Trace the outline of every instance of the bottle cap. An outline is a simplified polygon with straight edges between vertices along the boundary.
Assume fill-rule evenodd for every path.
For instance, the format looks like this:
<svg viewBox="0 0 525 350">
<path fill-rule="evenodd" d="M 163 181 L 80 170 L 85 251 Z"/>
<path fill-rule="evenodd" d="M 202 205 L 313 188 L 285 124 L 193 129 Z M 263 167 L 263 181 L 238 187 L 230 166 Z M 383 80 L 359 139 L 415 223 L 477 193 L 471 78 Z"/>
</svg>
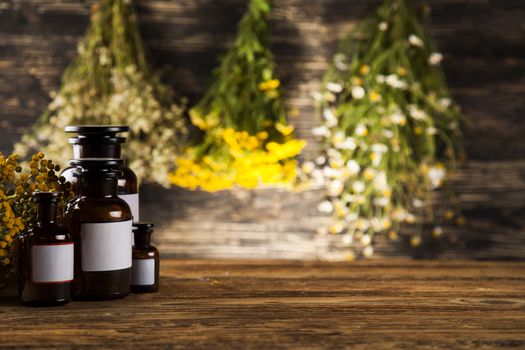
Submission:
<svg viewBox="0 0 525 350">
<path fill-rule="evenodd" d="M 122 137 L 111 137 L 103 135 L 93 134 L 88 134 L 84 135 L 80 135 L 76 137 L 69 138 L 68 140 L 70 144 L 81 144 L 79 145 L 88 144 L 122 144 L 126 142 L 126 138 Z"/>
<path fill-rule="evenodd" d="M 87 158 L 86 158 L 76 159 L 70 160 L 69 164 L 78 168 L 74 170 L 73 175 L 76 177 L 88 177 L 92 176 L 103 177 L 117 177 L 121 175 L 121 171 L 117 169 L 123 165 L 123 161 L 120 159 Z"/>
<path fill-rule="evenodd" d="M 129 126 L 119 125 L 75 125 L 71 126 L 65 126 L 65 133 L 76 133 L 80 135 L 92 135 L 94 134 L 110 136 L 114 137 L 117 133 L 125 132 L 129 132 Z"/>
<path fill-rule="evenodd" d="M 57 192 L 33 192 L 32 194 L 32 198 L 33 202 L 37 203 L 44 202 L 57 202 L 61 195 L 61 193 Z"/>
<path fill-rule="evenodd" d="M 133 232 L 143 232 L 152 233 L 154 225 L 152 222 L 136 222 L 134 223 L 133 224 Z"/>
</svg>

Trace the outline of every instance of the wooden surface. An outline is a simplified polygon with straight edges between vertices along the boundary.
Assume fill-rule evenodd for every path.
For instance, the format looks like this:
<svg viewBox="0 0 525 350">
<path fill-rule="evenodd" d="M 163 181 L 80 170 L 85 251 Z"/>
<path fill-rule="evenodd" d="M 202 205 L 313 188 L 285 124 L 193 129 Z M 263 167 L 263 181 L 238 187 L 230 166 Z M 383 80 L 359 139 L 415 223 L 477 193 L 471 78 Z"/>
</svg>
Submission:
<svg viewBox="0 0 525 350">
<path fill-rule="evenodd" d="M 467 226 L 459 230 L 453 227 L 447 228 L 451 235 L 440 241 L 428 240 L 418 251 L 410 249 L 406 240 L 391 243 L 379 242 L 376 254 L 386 256 L 453 257 L 492 259 L 523 259 L 525 255 L 525 93 L 525 1 L 519 0 L 430 0 L 431 12 L 428 27 L 445 59 L 443 65 L 454 97 L 461 106 L 469 122 L 465 134 L 468 161 L 460 171 L 454 184 L 467 218 Z M 169 191 L 147 186 L 142 197 L 143 217 L 158 223 L 157 242 L 165 254 L 204 257 L 312 258 L 333 259 L 346 253 L 338 237 L 320 237 L 316 235 L 316 226 L 328 221 L 314 209 L 323 192 L 318 190 L 298 194 L 275 191 L 258 191 L 248 194 L 226 192 L 219 194 L 193 193 L 176 189 Z M 34 121 L 49 101 L 48 93 L 58 87 L 63 69 L 75 55 L 76 44 L 86 28 L 91 0 L 0 0 L 0 151 L 10 151 L 12 145 Z M 141 29 L 153 67 L 162 71 L 164 80 L 192 102 L 197 101 L 207 85 L 218 54 L 222 53 L 234 37 L 236 24 L 243 12 L 247 0 L 138 0 Z M 316 89 L 339 40 L 361 19 L 373 12 L 381 0 L 276 0 L 270 19 L 272 47 L 289 104 L 301 110 L 300 117 L 291 121 L 297 126 L 298 136 L 309 141 L 307 155 L 315 154 L 317 143 L 309 131 L 317 123 L 310 93 Z"/>
<path fill-rule="evenodd" d="M 292 348 L 419 349 L 468 349 L 525 348 L 525 263 L 456 261 L 448 262 L 381 260 L 353 263 L 314 263 L 286 261 L 260 261 L 162 260 L 161 265 L 161 290 L 155 294 L 132 295 L 123 300 L 102 302 L 74 302 L 59 308 L 31 308 L 18 305 L 14 298 L 5 297 L 1 299 L 0 317 L 3 325 L 0 331 L 0 347 L 100 349 L 144 348 L 149 349 L 209 348 L 268 349 Z"/>
</svg>

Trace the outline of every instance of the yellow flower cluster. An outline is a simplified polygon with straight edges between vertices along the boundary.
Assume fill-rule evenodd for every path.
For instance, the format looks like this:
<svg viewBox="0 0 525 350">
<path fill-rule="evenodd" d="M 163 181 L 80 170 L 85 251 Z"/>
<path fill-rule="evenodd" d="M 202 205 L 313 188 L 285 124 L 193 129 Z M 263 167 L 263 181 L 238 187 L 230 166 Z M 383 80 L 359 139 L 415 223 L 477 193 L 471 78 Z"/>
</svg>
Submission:
<svg viewBox="0 0 525 350">
<path fill-rule="evenodd" d="M 293 139 L 282 143 L 272 141 L 265 143 L 269 133 L 263 131 L 251 136 L 247 131 L 237 131 L 231 128 L 219 129 L 212 142 L 214 151 L 203 157 L 195 157 L 190 154 L 186 157 L 177 159 L 177 170 L 169 176 L 173 184 L 190 189 L 195 189 L 199 187 L 203 190 L 211 192 L 229 189 L 235 186 L 251 189 L 261 186 L 291 186 L 296 176 L 296 162 L 293 158 L 299 154 L 305 145 L 305 141 Z M 193 150 L 193 154 L 198 153 Z"/>
<path fill-rule="evenodd" d="M 13 258 L 16 254 L 14 249 L 16 238 L 35 218 L 32 197 L 33 191 L 58 191 L 62 193 L 61 206 L 75 195 L 71 190 L 71 184 L 64 180 L 66 179 L 55 174 L 61 169 L 50 160 L 46 159 L 43 152 L 33 155 L 25 172 L 19 164 L 17 155 L 4 156 L 0 152 L 0 262 L 4 267 L 4 275 L 0 276 L 0 280 L 10 274 L 13 269 Z"/>
</svg>

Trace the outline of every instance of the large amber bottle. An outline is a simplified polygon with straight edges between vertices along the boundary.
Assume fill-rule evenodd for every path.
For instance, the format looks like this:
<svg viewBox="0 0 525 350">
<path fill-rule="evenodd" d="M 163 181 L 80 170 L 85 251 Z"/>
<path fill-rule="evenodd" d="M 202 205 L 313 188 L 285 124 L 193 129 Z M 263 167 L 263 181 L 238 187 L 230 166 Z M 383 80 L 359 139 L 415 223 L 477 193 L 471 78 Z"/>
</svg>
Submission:
<svg viewBox="0 0 525 350">
<path fill-rule="evenodd" d="M 66 208 L 65 221 L 71 232 L 75 245 L 75 271 L 72 292 L 73 299 L 84 300 L 96 300 L 121 298 L 127 296 L 130 291 L 132 256 L 132 215 L 129 205 L 122 199 L 117 196 L 117 182 L 119 173 L 115 169 L 121 166 L 122 160 L 82 159 L 70 161 L 71 165 L 77 167 L 74 173 L 78 180 L 78 191 L 77 198 L 69 202 Z"/>
<path fill-rule="evenodd" d="M 78 125 L 76 126 L 67 126 L 64 130 L 68 133 L 75 133 L 78 135 L 69 139 L 69 141 L 73 146 L 73 155 L 74 159 L 87 159 L 91 158 L 110 159 L 121 159 L 121 153 L 122 145 L 126 139 L 116 135 L 130 130 L 128 126 L 107 125 Z M 124 162 L 116 167 L 121 172 L 118 177 L 118 195 L 127 202 L 131 209 L 134 219 L 137 223 L 140 219 L 138 181 L 136 175 Z M 73 174 L 77 166 L 72 165 L 63 171 L 61 175 L 73 184 L 73 188 L 76 188 L 77 181 Z"/>
<path fill-rule="evenodd" d="M 66 304 L 70 301 L 70 289 L 73 278 L 74 248 L 69 231 L 63 226 L 57 224 L 57 202 L 60 194 L 56 192 L 35 192 L 32 197 L 37 206 L 37 222 L 27 233 L 21 237 L 19 244 L 20 251 L 19 258 L 19 296 L 22 303 L 35 306 L 50 306 Z"/>
</svg>

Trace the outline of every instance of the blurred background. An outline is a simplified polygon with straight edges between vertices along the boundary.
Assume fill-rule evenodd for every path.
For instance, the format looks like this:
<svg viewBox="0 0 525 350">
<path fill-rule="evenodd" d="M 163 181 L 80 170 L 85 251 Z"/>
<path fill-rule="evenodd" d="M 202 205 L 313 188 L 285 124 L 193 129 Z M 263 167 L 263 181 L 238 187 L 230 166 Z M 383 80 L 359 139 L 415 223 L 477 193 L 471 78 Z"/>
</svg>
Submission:
<svg viewBox="0 0 525 350">
<path fill-rule="evenodd" d="M 452 234 L 442 239 L 428 241 L 414 249 L 406 240 L 377 242 L 374 257 L 521 259 L 525 256 L 525 52 L 525 2 L 520 0 L 428 0 L 431 10 L 427 27 L 445 58 L 443 65 L 452 94 L 468 119 L 465 131 L 467 160 L 452 184 L 459 196 L 466 220 L 465 226 L 445 228 Z M 164 256 L 234 258 L 335 259 L 343 255 L 345 250 L 339 237 L 318 235 L 316 228 L 329 220 L 315 209 L 324 191 L 315 190 L 293 193 L 276 190 L 230 191 L 216 193 L 194 192 L 174 188 L 169 190 L 149 185 L 141 187 L 141 218 L 157 223 L 155 241 Z M 76 45 L 88 25 L 90 8 L 95 1 L 55 0 L 0 1 L 0 151 L 10 153 L 13 145 L 34 122 L 50 101 L 49 92 L 58 88 L 63 70 L 76 54 Z M 311 137 L 311 129 L 317 125 L 311 92 L 317 90 L 327 65 L 339 42 L 359 20 L 372 13 L 381 2 L 373 0 L 276 0 L 270 16 L 271 46 L 277 62 L 277 72 L 285 89 L 287 102 L 301 112 L 295 122 L 297 137 L 310 141 L 304 156 L 315 155 L 317 142 Z M 246 0 L 194 0 L 148 1 L 137 1 L 141 30 L 153 68 L 161 70 L 164 81 L 193 102 L 197 102 L 209 82 L 219 54 L 225 50 L 234 38 L 237 23 L 246 7 Z"/>
</svg>

